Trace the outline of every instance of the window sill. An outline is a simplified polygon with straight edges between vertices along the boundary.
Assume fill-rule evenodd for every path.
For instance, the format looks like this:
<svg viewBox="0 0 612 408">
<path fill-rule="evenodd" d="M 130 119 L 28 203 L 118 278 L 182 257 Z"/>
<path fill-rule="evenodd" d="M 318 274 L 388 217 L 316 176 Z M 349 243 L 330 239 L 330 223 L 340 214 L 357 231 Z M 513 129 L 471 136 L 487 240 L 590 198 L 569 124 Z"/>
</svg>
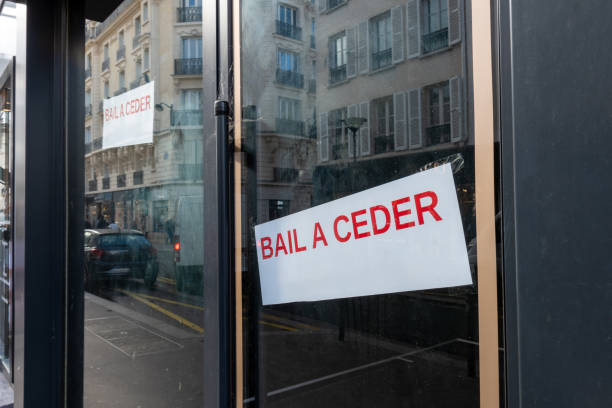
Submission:
<svg viewBox="0 0 612 408">
<path fill-rule="evenodd" d="M 303 46 L 304 43 L 303 40 L 299 40 L 289 37 L 284 36 L 276 33 L 272 33 L 272 37 L 273 37 L 280 40 L 284 40 L 288 41 L 297 45 Z"/>
<path fill-rule="evenodd" d="M 289 85 L 274 81 L 274 83 L 278 88 L 296 91 L 304 91 L 304 89 L 303 87 L 301 88 Z"/>
<path fill-rule="evenodd" d="M 320 14 L 330 14 L 339 9 L 347 5 L 349 1 L 345 1 L 340 4 L 335 6 L 332 8 L 327 9 L 322 13 Z"/>
<path fill-rule="evenodd" d="M 449 45 L 443 48 L 437 49 L 428 53 L 419 55 L 418 59 L 425 59 L 429 57 L 449 51 L 453 48 L 453 45 Z"/>
<path fill-rule="evenodd" d="M 368 72 L 368 75 L 375 75 L 395 68 L 395 64 L 392 63 L 388 65 L 381 68 L 371 71 Z"/>
</svg>

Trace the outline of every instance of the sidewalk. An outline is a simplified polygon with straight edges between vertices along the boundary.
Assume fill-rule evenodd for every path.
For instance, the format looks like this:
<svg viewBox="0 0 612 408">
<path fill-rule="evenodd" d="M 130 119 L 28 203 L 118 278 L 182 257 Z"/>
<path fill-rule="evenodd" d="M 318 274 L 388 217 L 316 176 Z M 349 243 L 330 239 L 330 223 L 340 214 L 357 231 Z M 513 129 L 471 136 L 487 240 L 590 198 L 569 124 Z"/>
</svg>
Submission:
<svg viewBox="0 0 612 408">
<path fill-rule="evenodd" d="M 0 408 L 6 408 L 13 407 L 14 396 L 12 387 L 11 386 L 4 376 L 5 375 L 0 375 Z"/>
</svg>

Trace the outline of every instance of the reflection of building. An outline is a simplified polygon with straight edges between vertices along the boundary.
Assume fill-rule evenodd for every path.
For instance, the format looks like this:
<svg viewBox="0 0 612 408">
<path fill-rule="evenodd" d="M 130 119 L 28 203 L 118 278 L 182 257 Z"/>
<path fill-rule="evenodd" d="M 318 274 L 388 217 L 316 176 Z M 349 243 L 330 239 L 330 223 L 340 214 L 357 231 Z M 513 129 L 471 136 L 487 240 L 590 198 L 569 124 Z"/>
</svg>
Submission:
<svg viewBox="0 0 612 408">
<path fill-rule="evenodd" d="M 201 132 L 202 127 L 201 100 L 202 49 L 201 28 L 202 15 L 201 2 L 194 0 L 162 0 L 158 1 L 126 0 L 103 23 L 87 22 L 86 36 L 85 107 L 86 112 L 85 127 L 87 217 L 93 224 L 99 214 L 107 214 L 123 227 L 135 227 L 150 232 L 164 232 L 165 221 L 174 216 L 176 199 L 180 196 L 201 194 L 202 155 Z M 115 96 L 148 82 L 155 81 L 155 98 L 156 106 L 153 143 L 102 150 L 103 99 Z"/>
<path fill-rule="evenodd" d="M 243 106 L 251 106 L 245 112 L 245 120 L 256 120 L 257 146 L 257 213 L 259 223 L 310 207 L 312 194 L 312 167 L 315 162 L 316 120 L 315 102 L 316 94 L 316 55 L 314 34 L 316 10 L 313 2 L 298 0 L 275 2 L 267 0 L 252 1 L 242 17 L 250 20 L 260 28 L 243 38 L 243 58 L 250 63 L 255 62 L 257 66 L 243 74 L 243 82 L 249 89 L 244 93 Z M 251 72 L 256 74 L 257 78 L 248 76 Z"/>
<path fill-rule="evenodd" d="M 316 201 L 330 199 L 324 188 L 334 180 L 339 180 L 334 189 L 338 196 L 390 180 L 387 172 L 382 178 L 375 177 L 383 167 L 394 168 L 397 177 L 412 173 L 425 164 L 456 152 L 471 151 L 465 104 L 465 55 L 464 26 L 461 0 L 413 0 L 400 4 L 392 0 L 371 1 L 361 0 L 344 1 L 322 0 L 319 4 L 319 16 L 316 29 L 316 48 L 329 51 L 317 55 L 317 65 L 318 161 L 319 165 L 315 173 L 316 183 L 322 189 Z M 345 119 L 355 117 L 367 119 L 354 137 L 345 126 Z M 357 185 L 342 183 L 342 171 L 348 167 L 353 169 Z M 368 185 L 358 183 L 367 181 Z"/>
</svg>

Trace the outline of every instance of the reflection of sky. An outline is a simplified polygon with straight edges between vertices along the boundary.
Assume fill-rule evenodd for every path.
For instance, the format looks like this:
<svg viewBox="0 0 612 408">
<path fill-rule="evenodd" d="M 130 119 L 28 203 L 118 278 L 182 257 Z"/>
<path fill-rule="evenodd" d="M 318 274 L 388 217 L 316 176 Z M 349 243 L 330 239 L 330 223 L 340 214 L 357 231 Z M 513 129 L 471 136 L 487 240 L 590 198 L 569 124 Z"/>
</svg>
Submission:
<svg viewBox="0 0 612 408">
<path fill-rule="evenodd" d="M 13 56 L 16 52 L 16 9 L 14 3 L 6 2 L 2 10 L 2 14 L 0 16 L 0 55 L 3 54 Z"/>
</svg>

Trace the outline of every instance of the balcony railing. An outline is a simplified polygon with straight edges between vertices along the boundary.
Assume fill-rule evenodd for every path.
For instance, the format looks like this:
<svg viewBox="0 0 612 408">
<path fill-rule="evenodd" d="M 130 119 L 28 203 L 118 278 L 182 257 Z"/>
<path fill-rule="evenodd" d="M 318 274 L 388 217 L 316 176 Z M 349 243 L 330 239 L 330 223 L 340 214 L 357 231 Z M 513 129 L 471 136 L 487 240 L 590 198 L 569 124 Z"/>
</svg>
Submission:
<svg viewBox="0 0 612 408">
<path fill-rule="evenodd" d="M 85 115 L 87 116 L 91 116 L 92 114 L 92 106 L 91 104 L 87 104 L 86 106 L 85 104 Z"/>
<path fill-rule="evenodd" d="M 179 164 L 178 168 L 179 172 L 179 178 L 182 180 L 202 180 L 202 176 L 203 168 L 201 163 L 199 164 Z"/>
<path fill-rule="evenodd" d="M 91 151 L 94 151 L 102 149 L 103 144 L 102 142 L 102 138 L 97 138 L 93 140 L 93 150 Z"/>
<path fill-rule="evenodd" d="M 427 127 L 425 131 L 426 143 L 427 146 L 435 145 L 450 142 L 450 133 L 451 131 L 449 123 L 440 125 Z"/>
<path fill-rule="evenodd" d="M 316 79 L 310 79 L 308 82 L 308 92 L 312 94 L 316 93 Z"/>
<path fill-rule="evenodd" d="M 440 49 L 444 48 L 448 46 L 448 28 L 443 29 L 430 33 L 422 35 L 422 41 L 423 53 L 429 53 L 434 51 Z"/>
<path fill-rule="evenodd" d="M 280 84 L 287 85 L 293 87 L 302 89 L 304 86 L 304 78 L 303 74 L 293 71 L 277 68 L 276 73 L 276 82 Z"/>
<path fill-rule="evenodd" d="M 89 180 L 88 185 L 88 191 L 92 192 L 93 191 L 97 191 L 97 180 L 95 179 L 93 180 Z"/>
<path fill-rule="evenodd" d="M 119 88 L 118 90 L 114 92 L 114 96 L 117 96 L 127 91 L 127 90 L 124 85 L 123 87 Z"/>
<path fill-rule="evenodd" d="M 123 45 L 117 50 L 116 55 L 117 62 L 125 58 L 125 54 L 126 50 L 125 45 Z"/>
<path fill-rule="evenodd" d="M 299 136 L 304 136 L 304 121 L 291 120 L 287 119 L 276 118 L 276 132 L 280 134 L 287 134 Z"/>
<path fill-rule="evenodd" d="M 188 22 L 198 22 L 202 21 L 202 7 L 181 7 L 177 9 L 177 20 L 179 23 Z"/>
<path fill-rule="evenodd" d="M 144 175 L 142 170 L 138 171 L 134 171 L 133 174 L 133 184 L 135 185 L 139 185 L 143 184 L 143 177 Z"/>
<path fill-rule="evenodd" d="M 92 143 L 90 142 L 86 142 L 84 146 L 85 148 L 85 154 L 90 153 L 92 150 Z"/>
<path fill-rule="evenodd" d="M 184 59 L 175 59 L 175 69 L 174 71 L 175 75 L 202 75 L 202 58 L 186 58 L 188 59 L 182 58 Z"/>
<path fill-rule="evenodd" d="M 392 61 L 392 50 L 390 47 L 389 49 L 383 50 L 372 54 L 372 70 L 380 69 L 385 67 L 391 65 Z"/>
<path fill-rule="evenodd" d="M 393 151 L 394 149 L 394 135 L 390 134 L 392 135 L 387 135 L 374 137 L 374 150 L 375 154 L 378 154 Z"/>
<path fill-rule="evenodd" d="M 346 64 L 345 64 L 338 67 L 333 68 L 330 68 L 330 79 L 329 77 L 330 84 L 332 84 L 344 81 L 348 78 L 347 77 Z"/>
<path fill-rule="evenodd" d="M 125 187 L 126 185 L 126 174 L 120 174 L 122 175 L 117 175 L 117 180 L 116 178 L 117 186 L 118 188 Z"/>
<path fill-rule="evenodd" d="M 327 0 L 328 1 L 328 5 L 327 9 L 332 9 L 346 3 L 347 0 Z M 326 1 L 325 0 L 321 0 L 324 1 Z"/>
<path fill-rule="evenodd" d="M 302 37 L 302 29 L 296 25 L 290 24 L 276 19 L 276 34 L 286 37 L 301 41 Z"/>
<path fill-rule="evenodd" d="M 291 183 L 296 182 L 299 176 L 299 170 L 291 168 L 281 168 L 275 167 L 273 170 L 274 180 L 275 182 Z"/>
<path fill-rule="evenodd" d="M 91 72 L 91 68 L 87 68 L 86 70 L 85 68 L 85 79 L 86 79 L 90 78 L 92 73 Z"/>
<path fill-rule="evenodd" d="M 315 49 L 316 47 L 315 36 L 311 34 L 310 37 L 310 48 Z"/>
<path fill-rule="evenodd" d="M 135 49 L 139 46 L 140 40 L 140 36 L 141 38 L 140 32 L 133 37 L 132 44 L 132 48 Z"/>
<path fill-rule="evenodd" d="M 171 116 L 171 126 L 202 126 L 202 110 L 173 110 Z"/>
<path fill-rule="evenodd" d="M 102 71 L 103 72 L 109 69 L 110 63 L 110 59 L 106 58 L 102 63 L 101 69 Z"/>
<path fill-rule="evenodd" d="M 140 78 L 138 78 L 130 82 L 130 89 L 133 89 L 139 86 L 140 84 Z"/>
<path fill-rule="evenodd" d="M 102 180 L 102 189 L 105 190 L 111 189 L 110 188 L 110 177 L 104 177 Z"/>
</svg>

